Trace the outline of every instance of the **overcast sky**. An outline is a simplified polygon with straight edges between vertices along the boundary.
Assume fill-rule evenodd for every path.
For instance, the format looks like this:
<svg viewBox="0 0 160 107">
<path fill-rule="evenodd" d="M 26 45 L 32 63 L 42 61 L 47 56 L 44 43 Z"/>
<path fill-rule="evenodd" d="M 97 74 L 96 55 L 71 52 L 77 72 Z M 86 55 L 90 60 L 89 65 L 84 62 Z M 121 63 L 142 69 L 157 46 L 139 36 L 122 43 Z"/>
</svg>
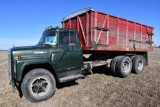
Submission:
<svg viewBox="0 0 160 107">
<path fill-rule="evenodd" d="M 76 11 L 84 8 L 91 7 L 95 10 L 121 17 L 127 19 L 141 23 L 146 25 L 153 26 L 154 28 L 154 42 L 156 46 L 160 45 L 160 0 L 1 0 L 0 3 L 0 49 L 4 49 L 8 50 L 10 48 L 14 46 L 24 46 L 33 45 L 37 44 L 42 34 L 42 33 L 47 26 L 52 25 L 53 27 L 60 26 L 61 28 L 61 19 L 72 13 Z"/>
</svg>

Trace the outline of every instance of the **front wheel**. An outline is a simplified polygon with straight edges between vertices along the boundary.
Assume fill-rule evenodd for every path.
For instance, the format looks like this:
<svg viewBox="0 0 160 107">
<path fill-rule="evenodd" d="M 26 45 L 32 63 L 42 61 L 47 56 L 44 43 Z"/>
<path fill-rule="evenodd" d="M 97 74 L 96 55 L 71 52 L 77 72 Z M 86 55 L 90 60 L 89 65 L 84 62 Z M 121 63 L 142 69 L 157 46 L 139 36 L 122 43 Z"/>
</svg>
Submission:
<svg viewBox="0 0 160 107">
<path fill-rule="evenodd" d="M 45 69 L 37 68 L 38 69 L 34 69 L 28 72 L 25 76 L 22 82 L 21 87 L 21 88 L 23 95 L 32 102 L 37 102 L 47 100 L 54 94 L 56 86 L 56 82 L 54 77 L 49 71 Z"/>
</svg>

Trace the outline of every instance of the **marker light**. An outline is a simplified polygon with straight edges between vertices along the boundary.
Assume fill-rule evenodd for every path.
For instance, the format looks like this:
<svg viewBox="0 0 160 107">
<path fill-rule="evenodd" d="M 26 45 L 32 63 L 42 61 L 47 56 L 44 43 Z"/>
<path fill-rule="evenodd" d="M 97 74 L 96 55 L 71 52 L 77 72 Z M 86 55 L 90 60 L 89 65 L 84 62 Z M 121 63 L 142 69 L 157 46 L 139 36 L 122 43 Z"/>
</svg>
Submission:
<svg viewBox="0 0 160 107">
<path fill-rule="evenodd" d="M 48 26 L 45 30 L 51 29 L 52 27 L 53 26 Z"/>
<path fill-rule="evenodd" d="M 52 27 L 53 26 L 49 26 L 48 29 L 51 29 Z"/>
<path fill-rule="evenodd" d="M 17 55 L 18 59 L 21 59 L 21 54 L 19 54 Z"/>
</svg>

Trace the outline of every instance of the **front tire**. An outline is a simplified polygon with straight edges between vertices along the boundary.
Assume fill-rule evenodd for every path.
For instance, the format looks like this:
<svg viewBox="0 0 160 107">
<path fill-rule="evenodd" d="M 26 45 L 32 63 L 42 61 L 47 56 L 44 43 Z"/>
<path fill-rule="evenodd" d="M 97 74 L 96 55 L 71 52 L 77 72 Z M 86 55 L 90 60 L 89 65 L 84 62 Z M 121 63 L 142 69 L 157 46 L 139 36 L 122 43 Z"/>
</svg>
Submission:
<svg viewBox="0 0 160 107">
<path fill-rule="evenodd" d="M 22 82 L 21 87 L 22 92 L 25 97 L 32 102 L 38 102 L 42 101 L 47 100 L 54 94 L 56 87 L 56 82 L 54 77 L 49 71 L 45 69 L 37 68 L 38 69 L 34 69 L 28 72 L 25 76 Z"/>
</svg>

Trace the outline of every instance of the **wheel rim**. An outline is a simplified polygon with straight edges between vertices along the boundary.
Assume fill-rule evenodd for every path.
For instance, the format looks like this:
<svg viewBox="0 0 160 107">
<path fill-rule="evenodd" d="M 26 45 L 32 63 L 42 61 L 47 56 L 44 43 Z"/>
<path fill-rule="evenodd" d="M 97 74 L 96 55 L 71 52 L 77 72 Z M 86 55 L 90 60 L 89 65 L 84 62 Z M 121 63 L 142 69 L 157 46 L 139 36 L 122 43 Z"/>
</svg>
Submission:
<svg viewBox="0 0 160 107">
<path fill-rule="evenodd" d="M 126 75 L 127 74 L 130 72 L 130 68 L 131 66 L 129 61 L 125 61 L 122 66 L 123 66 L 123 71 Z"/>
<path fill-rule="evenodd" d="M 143 61 L 141 60 L 139 60 L 137 64 L 139 65 L 137 67 L 140 72 L 143 68 Z"/>
<path fill-rule="evenodd" d="M 48 80 L 46 78 L 42 77 L 37 77 L 39 78 L 35 78 L 31 83 L 30 88 L 30 92 L 35 96 L 42 96 L 46 95 L 49 90 L 50 86 L 50 84 Z"/>
</svg>

